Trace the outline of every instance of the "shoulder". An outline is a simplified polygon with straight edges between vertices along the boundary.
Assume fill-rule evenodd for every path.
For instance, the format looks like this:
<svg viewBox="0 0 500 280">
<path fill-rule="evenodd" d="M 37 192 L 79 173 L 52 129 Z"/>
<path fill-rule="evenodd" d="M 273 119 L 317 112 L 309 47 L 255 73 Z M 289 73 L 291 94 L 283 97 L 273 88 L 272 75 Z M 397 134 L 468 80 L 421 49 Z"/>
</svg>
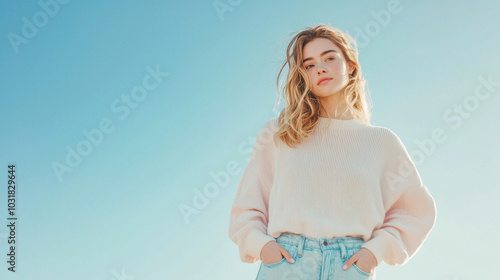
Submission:
<svg viewBox="0 0 500 280">
<path fill-rule="evenodd" d="M 269 119 L 264 123 L 259 132 L 259 135 L 266 134 L 273 134 L 277 132 L 278 130 L 278 118 L 276 117 Z"/>
<path fill-rule="evenodd" d="M 276 118 L 272 118 L 265 121 L 265 122 L 260 125 L 260 128 L 256 137 L 254 145 L 259 147 L 263 146 L 264 147 L 271 147 L 275 140 L 275 135 L 278 130 L 278 119 Z"/>
<path fill-rule="evenodd" d="M 266 121 L 265 126 L 266 127 L 270 129 L 272 129 L 276 130 L 278 126 L 278 121 L 279 121 L 278 117 L 274 117 Z"/>
<path fill-rule="evenodd" d="M 388 138 L 393 138 L 391 139 L 399 138 L 397 134 L 391 129 L 387 127 L 383 126 L 373 125 L 374 124 L 369 124 L 367 127 L 371 130 L 375 132 Z"/>
<path fill-rule="evenodd" d="M 370 124 L 369 126 L 368 124 L 368 129 L 379 139 L 384 143 L 386 147 L 403 146 L 404 146 L 403 143 L 401 139 L 395 131 L 387 127 L 383 126 L 378 126 Z"/>
<path fill-rule="evenodd" d="M 383 149 L 385 156 L 385 158 L 392 162 L 397 162 L 398 164 L 407 163 L 414 166 L 414 164 L 410 154 L 410 152 L 404 143 L 399 135 L 392 129 L 385 127 L 379 127 L 380 131 L 383 136 Z"/>
</svg>

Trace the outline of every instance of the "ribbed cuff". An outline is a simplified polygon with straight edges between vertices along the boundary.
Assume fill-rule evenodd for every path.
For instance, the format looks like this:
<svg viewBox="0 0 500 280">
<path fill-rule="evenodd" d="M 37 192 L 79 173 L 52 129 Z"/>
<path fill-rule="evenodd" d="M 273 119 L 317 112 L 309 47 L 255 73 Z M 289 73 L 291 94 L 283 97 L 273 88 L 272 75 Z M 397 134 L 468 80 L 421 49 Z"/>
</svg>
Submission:
<svg viewBox="0 0 500 280">
<path fill-rule="evenodd" d="M 249 247 L 248 248 L 249 254 L 260 260 L 260 255 L 261 251 L 265 244 L 266 244 L 271 241 L 275 241 L 277 240 L 273 237 L 263 233 L 257 230 L 250 232 L 247 237 L 248 243 L 247 243 Z"/>
<path fill-rule="evenodd" d="M 408 261 L 408 255 L 404 248 L 400 245 L 401 241 L 386 231 L 379 228 L 376 232 L 374 237 L 363 244 L 362 247 L 369 249 L 375 256 L 379 265 L 383 262 L 393 266 L 396 265 L 402 265 Z"/>
</svg>

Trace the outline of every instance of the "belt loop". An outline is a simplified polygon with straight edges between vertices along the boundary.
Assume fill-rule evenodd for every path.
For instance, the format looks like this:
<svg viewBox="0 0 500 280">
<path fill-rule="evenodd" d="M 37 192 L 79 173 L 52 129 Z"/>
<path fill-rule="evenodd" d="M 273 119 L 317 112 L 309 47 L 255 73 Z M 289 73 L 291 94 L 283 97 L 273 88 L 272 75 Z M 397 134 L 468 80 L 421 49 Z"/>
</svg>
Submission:
<svg viewBox="0 0 500 280">
<path fill-rule="evenodd" d="M 337 238 L 337 241 L 341 250 L 341 254 L 342 254 L 341 256 L 342 260 L 345 260 L 346 256 L 347 256 L 345 244 L 343 239 L 339 238 L 338 240 Z"/>
<path fill-rule="evenodd" d="M 301 235 L 300 238 L 298 246 L 298 256 L 301 257 L 302 257 L 303 253 L 303 248 L 305 240 L 305 237 Z"/>
</svg>

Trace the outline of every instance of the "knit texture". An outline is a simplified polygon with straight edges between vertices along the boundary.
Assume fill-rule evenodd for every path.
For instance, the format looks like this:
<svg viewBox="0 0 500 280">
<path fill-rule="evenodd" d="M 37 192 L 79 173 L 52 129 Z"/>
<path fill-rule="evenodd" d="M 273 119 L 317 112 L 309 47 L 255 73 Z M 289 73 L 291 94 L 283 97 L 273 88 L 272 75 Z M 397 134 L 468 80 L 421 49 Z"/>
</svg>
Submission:
<svg viewBox="0 0 500 280">
<path fill-rule="evenodd" d="M 260 260 L 260 253 L 265 244 L 276 239 L 283 232 L 299 234 L 312 238 L 329 238 L 350 236 L 363 238 L 365 242 L 362 247 L 369 249 L 375 256 L 379 265 L 384 262 L 390 265 L 403 265 L 417 252 L 435 224 L 436 210 L 434 199 L 423 184 L 416 168 L 400 138 L 390 129 L 365 123 L 358 119 L 347 120 L 320 118 L 318 125 L 308 139 L 294 148 L 289 147 L 278 138 L 276 147 L 272 137 L 277 130 L 278 118 L 272 118 L 262 127 L 253 146 L 249 162 L 238 185 L 229 219 L 229 237 L 239 248 L 240 259 L 244 262 L 254 263 Z"/>
</svg>

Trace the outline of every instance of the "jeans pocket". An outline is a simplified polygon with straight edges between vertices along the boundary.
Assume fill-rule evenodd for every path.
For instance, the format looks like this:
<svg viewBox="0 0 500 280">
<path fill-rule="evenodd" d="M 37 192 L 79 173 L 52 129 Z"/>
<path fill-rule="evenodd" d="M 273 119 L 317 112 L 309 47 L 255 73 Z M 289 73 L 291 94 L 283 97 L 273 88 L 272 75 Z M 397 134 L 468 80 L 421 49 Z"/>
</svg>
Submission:
<svg viewBox="0 0 500 280">
<path fill-rule="evenodd" d="M 278 243 L 287 251 L 291 254 L 292 258 L 296 259 L 297 255 L 297 247 L 289 244 L 283 243 L 284 244 Z M 284 256 L 281 257 L 283 257 L 280 261 L 273 263 L 271 263 L 267 264 L 262 262 L 262 265 L 268 268 L 273 268 L 281 265 L 286 262 L 288 262 Z"/>
<path fill-rule="evenodd" d="M 352 265 L 357 272 L 365 276 L 370 277 L 374 275 L 376 273 L 372 273 L 366 272 L 361 269 L 354 263 Z"/>
<path fill-rule="evenodd" d="M 353 279 L 361 279 L 366 280 L 375 279 L 375 271 L 374 273 L 370 273 L 363 270 L 356 265 L 356 263 L 352 263 L 351 267 L 346 271 L 350 276 Z M 354 247 L 347 250 L 347 255 L 345 261 L 346 261 L 351 258 L 357 252 L 362 249 L 361 244 L 362 246 L 361 242 L 358 246 L 354 246 Z"/>
<path fill-rule="evenodd" d="M 283 256 L 282 260 L 279 261 L 274 263 L 263 263 L 262 261 L 262 265 L 263 265 L 270 268 L 273 267 L 277 266 L 285 262 L 286 260 Z"/>
</svg>

